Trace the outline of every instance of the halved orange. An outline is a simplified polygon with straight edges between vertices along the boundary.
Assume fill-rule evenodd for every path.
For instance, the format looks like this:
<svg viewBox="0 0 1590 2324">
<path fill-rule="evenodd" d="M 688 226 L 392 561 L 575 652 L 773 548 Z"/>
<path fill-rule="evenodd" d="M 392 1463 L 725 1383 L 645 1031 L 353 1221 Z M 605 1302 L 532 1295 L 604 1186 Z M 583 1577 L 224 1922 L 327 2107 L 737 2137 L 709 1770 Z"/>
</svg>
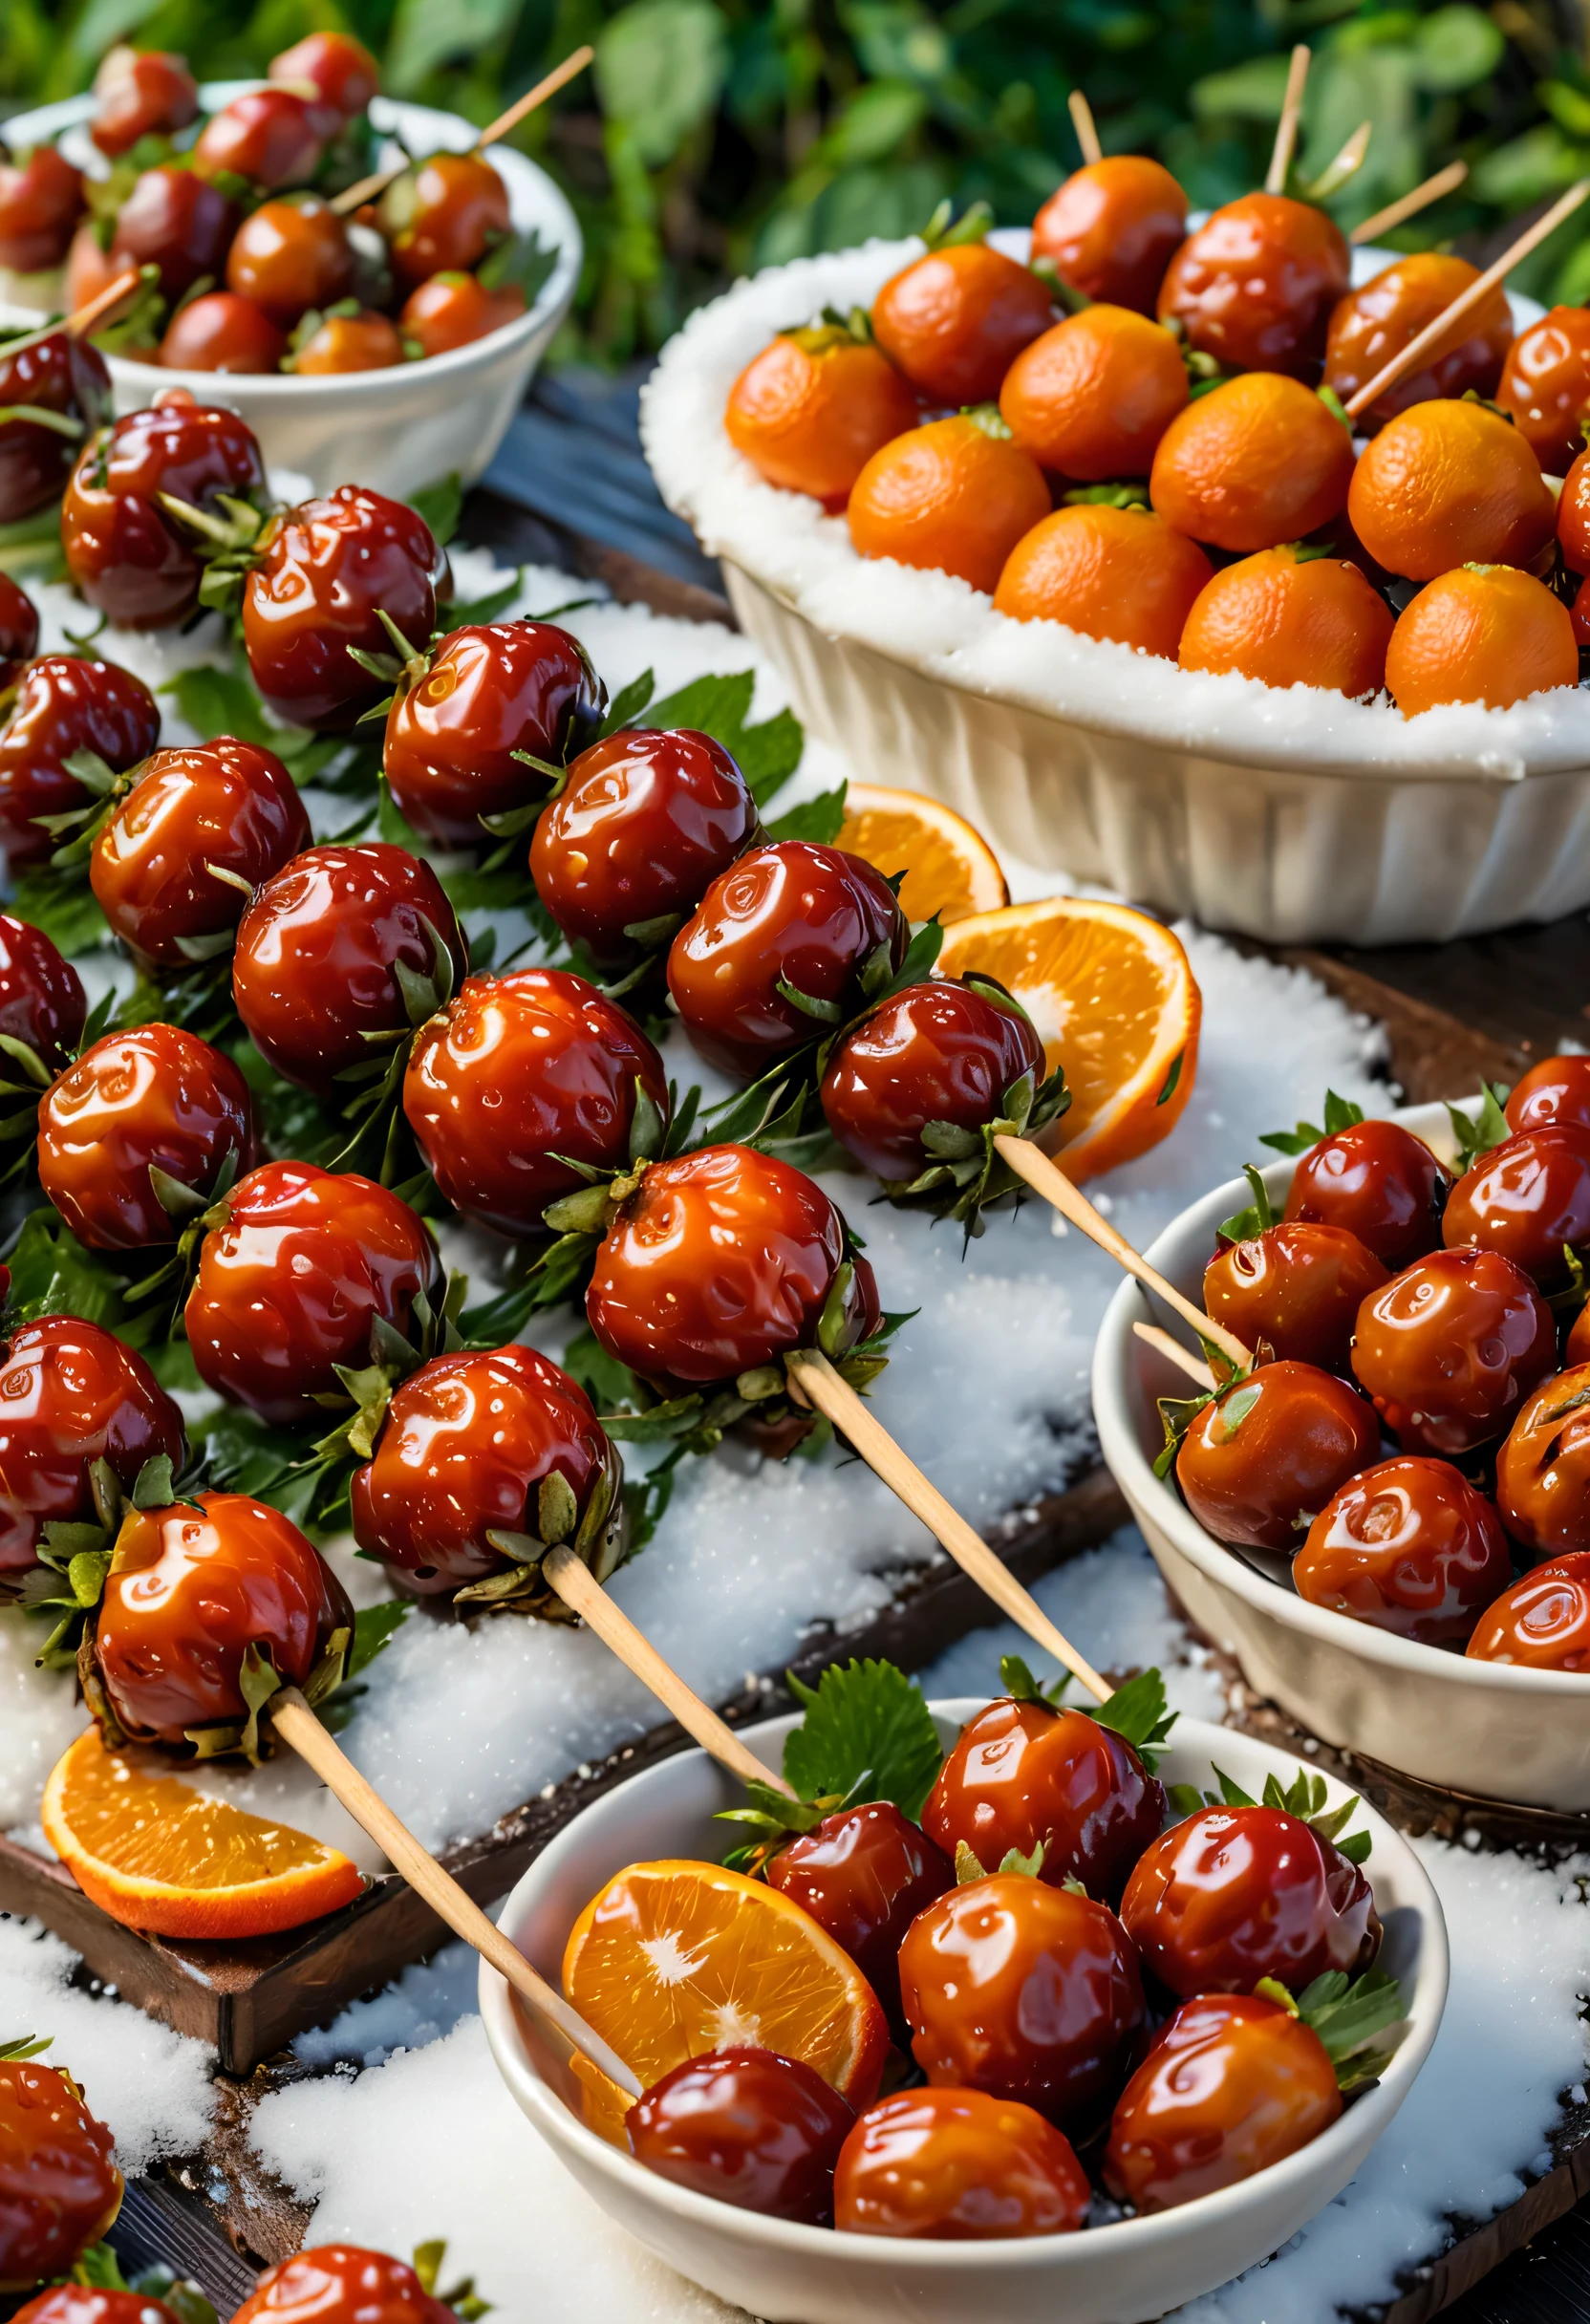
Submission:
<svg viewBox="0 0 1590 2324">
<path fill-rule="evenodd" d="M 886 2021 L 872 1990 L 854 1963 L 802 1906 L 763 1883 L 711 1862 L 666 1860 L 632 1865 L 612 1878 L 583 1910 L 568 1939 L 562 1971 L 565 1995 L 628 2063 L 646 2089 L 688 2057 L 737 2045 L 765 2048 L 809 2065 L 858 2109 L 875 2096 L 890 2043 Z M 588 2081 L 588 2109 L 597 2129 L 600 2103 Z"/>
<path fill-rule="evenodd" d="M 937 912 L 943 925 L 1008 905 L 1008 888 L 997 858 L 978 831 L 962 816 L 930 797 L 908 790 L 851 782 L 848 785 L 844 821 L 836 845 L 888 873 L 906 872 L 898 896 L 907 918 L 922 922 Z"/>
<path fill-rule="evenodd" d="M 148 1750 L 106 1751 L 97 1727 L 91 1727 L 69 1747 L 48 1779 L 41 1813 L 45 1835 L 86 1895 L 115 1920 L 145 1931 L 181 1938 L 238 1938 L 292 1928 L 348 1904 L 364 1890 L 364 1878 L 346 1855 L 293 1828 L 254 1816 L 165 1772 L 165 1764 Z"/>
<path fill-rule="evenodd" d="M 1169 928 L 1148 915 L 1118 904 L 1076 896 L 1059 896 L 959 920 L 947 934 L 935 973 L 955 977 L 975 969 L 999 979 L 1024 1004 L 1043 1042 L 1049 1069 L 1062 1063 L 1072 1093 L 1071 1106 L 1041 1143 L 1059 1155 L 1072 1179 L 1093 1177 L 1151 1149 L 1171 1132 L 1188 1101 L 1195 1076 L 1202 998 L 1183 947 Z"/>
</svg>

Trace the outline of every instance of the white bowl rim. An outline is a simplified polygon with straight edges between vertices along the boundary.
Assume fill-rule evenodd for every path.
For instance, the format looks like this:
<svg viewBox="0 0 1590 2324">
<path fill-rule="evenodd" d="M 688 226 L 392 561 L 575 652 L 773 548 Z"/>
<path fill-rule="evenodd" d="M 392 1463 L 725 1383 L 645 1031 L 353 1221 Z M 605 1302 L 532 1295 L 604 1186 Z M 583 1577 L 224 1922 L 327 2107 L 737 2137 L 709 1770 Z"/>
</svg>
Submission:
<svg viewBox="0 0 1590 2324">
<path fill-rule="evenodd" d="M 369 371 L 300 377 L 289 373 L 231 373 L 165 367 L 118 354 L 106 357 L 111 371 L 151 398 L 161 386 L 185 386 L 202 397 L 244 395 L 254 409 L 274 403 L 292 404 L 312 393 L 329 401 L 362 398 L 402 399 L 414 380 L 442 381 L 520 348 L 569 305 L 583 261 L 583 242 L 574 211 L 555 181 L 532 158 L 505 145 L 492 148 L 494 161 L 508 180 L 534 186 L 537 195 L 557 216 L 556 262 L 532 305 L 509 322 L 456 349 Z M 5 125 L 10 135 L 52 136 L 91 117 L 95 101 L 91 91 L 11 118 Z M 413 116 L 464 134 L 466 145 L 473 142 L 477 129 L 461 115 L 378 96 L 372 100 L 372 117 L 379 131 L 381 114 Z M 269 83 L 259 79 L 203 83 L 199 96 L 206 112 Z"/>
<path fill-rule="evenodd" d="M 1128 2241 L 1140 2253 L 1179 2240 L 1181 2226 L 1192 2213 L 1206 2226 L 1221 2213 L 1240 2212 L 1246 2191 L 1261 2178 L 1272 2190 L 1307 2176 L 1346 2141 L 1356 2106 L 1349 2104 L 1328 2128 L 1295 2153 L 1233 2185 L 1163 2211 L 1057 2235 L 955 2242 L 874 2236 L 779 2220 L 729 2206 L 650 2173 L 596 2134 L 552 2093 L 526 2055 L 507 1981 L 483 1957 L 477 1980 L 481 2009 L 494 2060 L 506 2080 L 498 2042 L 509 2042 L 520 2053 L 522 2083 L 591 2163 L 624 2185 L 643 2184 L 663 2206 L 708 2229 L 724 2227 L 725 2215 L 744 2223 L 776 2252 L 840 2255 L 849 2264 L 929 2274 L 975 2252 L 978 2268 L 1022 2270 L 1044 2259 L 1063 2268 L 1070 2255 L 1107 2254 Z M 1395 2091 L 1387 2124 L 1422 2070 L 1442 2021 L 1449 1988 L 1450 1949 L 1443 1909 L 1430 1878 L 1405 1836 L 1360 1796 L 1359 1810 L 1378 1847 L 1389 1845 L 1420 1896 L 1420 1925 L 1418 1984 L 1406 2032 L 1375 2089 Z M 1241 1732 L 1181 1715 L 1172 1740 L 1228 1752 L 1234 1743 L 1309 1773 L 1307 1761 Z M 958 1726 L 987 1705 L 986 1696 L 930 1698 L 930 1710 L 942 1720 Z M 591 1804 L 594 1807 L 682 1760 L 706 1758 L 692 1746 L 626 1779 Z M 757 1722 L 737 1731 L 747 1744 L 784 1733 L 793 1716 Z M 512 1930 L 517 1898 L 538 1875 L 533 1862 L 496 1915 L 502 1928 Z M 577 1815 L 556 1839 L 576 1829 Z"/>
<path fill-rule="evenodd" d="M 1352 1646 L 1364 1661 L 1380 1666 L 1388 1676 L 1414 1670 L 1423 1678 L 1438 1675 L 1453 1686 L 1582 1699 L 1590 1675 L 1482 1661 L 1390 1632 L 1306 1601 L 1261 1573 L 1200 1525 L 1176 1492 L 1154 1474 L 1126 1410 L 1124 1369 L 1141 1347 L 1131 1324 L 1155 1319 L 1147 1296 L 1135 1280 L 1127 1277 L 1112 1297 L 1098 1334 L 1092 1374 L 1093 1407 L 1107 1463 L 1131 1502 L 1159 1499 L 1156 1517 L 1176 1546 L 1200 1572 L 1257 1610 L 1338 1648 Z M 1189 1205 L 1161 1232 L 1144 1257 L 1169 1275 L 1177 1242 L 1195 1226 L 1214 1227 L 1252 1198 L 1246 1179 L 1234 1178 Z M 1401 1108 L 1390 1117 L 1421 1136 L 1448 1129 L 1444 1103 Z M 1271 1197 L 1285 1193 L 1298 1161 L 1286 1157 L 1260 1170 Z"/>
</svg>

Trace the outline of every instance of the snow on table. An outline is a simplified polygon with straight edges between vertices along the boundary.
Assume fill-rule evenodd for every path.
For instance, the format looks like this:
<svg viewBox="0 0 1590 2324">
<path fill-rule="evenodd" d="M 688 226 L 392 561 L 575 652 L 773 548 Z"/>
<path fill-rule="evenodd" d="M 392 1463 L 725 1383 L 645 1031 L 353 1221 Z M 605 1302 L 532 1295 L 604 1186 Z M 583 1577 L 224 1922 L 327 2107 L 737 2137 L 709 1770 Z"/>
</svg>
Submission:
<svg viewBox="0 0 1590 2324">
<path fill-rule="evenodd" d="M 397 2249 L 442 2233 L 507 2324 L 702 2319 L 730 2313 L 644 2253 L 578 2191 L 505 2094 L 475 2017 L 473 1960 L 453 1946 L 297 2045 L 304 2061 L 341 2070 L 267 2097 L 252 2121 L 258 2153 L 315 2212 L 311 2235 L 357 2237 Z M 1560 2093 L 1584 2072 L 1577 1992 L 1584 1929 L 1571 1875 L 1426 1842 L 1422 1849 L 1452 1922 L 1453 1994 L 1439 2042 L 1408 2104 L 1354 2185 L 1278 2261 L 1192 2310 L 1201 2324 L 1324 2323 L 1340 2301 L 1387 2297 L 1395 2270 L 1438 2249 L 1447 2212 L 1482 2216 L 1512 2200 L 1542 2154 Z M 1039 1204 L 996 1215 L 963 1259 L 958 1233 L 880 1204 L 858 1175 L 833 1172 L 824 1181 L 864 1235 L 888 1306 L 919 1309 L 872 1397 L 880 1416 L 974 1521 L 987 1522 L 1063 1482 L 1091 1449 L 1087 1375 L 1097 1324 L 1118 1277 L 1111 1263 Z M 936 1548 L 867 1471 L 833 1455 L 773 1466 L 730 1448 L 686 1468 L 656 1539 L 612 1586 L 632 1616 L 709 1699 L 791 1653 L 813 1623 L 863 1624 Z M 499 1616 L 474 1628 L 412 1619 L 376 1666 L 345 1745 L 431 1845 L 474 1834 L 560 1776 L 655 1723 L 655 1709 L 591 1635 Z M 1189 1201 L 1254 1155 L 1258 1132 L 1317 1115 L 1326 1083 L 1376 1112 L 1389 1109 L 1381 1036 L 1300 973 L 1242 958 L 1214 936 L 1183 930 L 1205 1002 L 1198 1083 L 1173 1139 L 1094 1188 L 1102 1209 L 1141 1247 Z M 65 1990 L 72 1956 L 55 1941 L 0 1923 L 0 2033 L 51 2032 L 114 2125 L 132 2169 L 200 2143 L 206 2117 L 208 2054 L 110 2000 Z M 1160 1660 L 1176 1707 L 1210 1717 L 1224 1710 L 1218 1675 L 1178 1627 L 1140 1537 L 1131 1531 L 1046 1579 L 1038 1595 L 1086 1653 L 1107 1668 Z M 710 670 L 755 669 L 757 718 L 783 706 L 783 687 L 745 637 L 601 603 L 569 616 L 612 691 L 650 664 L 661 695 Z M 38 1794 L 54 1757 L 83 1721 L 68 1677 L 33 1671 L 21 1617 L 0 1616 L 0 1821 L 35 1844 Z M 978 1631 L 949 1652 L 929 1679 L 943 1693 L 995 1689 L 1001 1632 Z M 154 682 L 215 649 L 202 632 L 186 641 L 115 637 L 113 652 Z M 568 597 L 568 575 L 528 570 L 517 609 L 536 612 Z M 827 788 L 846 770 L 833 753 L 812 743 L 796 785 Z M 43 592 L 47 648 L 82 616 L 63 592 Z M 456 556 L 462 595 L 491 586 L 485 559 Z M 678 1035 L 667 1045 L 670 1071 L 705 1082 Z M 379 1589 L 373 1568 L 337 1557 L 363 1600 Z M 555 1352 L 571 1323 L 544 1318 L 535 1337 Z M 1019 897 L 1058 884 L 1008 866 Z M 347 821 L 346 802 L 325 802 L 317 829 Z"/>
</svg>

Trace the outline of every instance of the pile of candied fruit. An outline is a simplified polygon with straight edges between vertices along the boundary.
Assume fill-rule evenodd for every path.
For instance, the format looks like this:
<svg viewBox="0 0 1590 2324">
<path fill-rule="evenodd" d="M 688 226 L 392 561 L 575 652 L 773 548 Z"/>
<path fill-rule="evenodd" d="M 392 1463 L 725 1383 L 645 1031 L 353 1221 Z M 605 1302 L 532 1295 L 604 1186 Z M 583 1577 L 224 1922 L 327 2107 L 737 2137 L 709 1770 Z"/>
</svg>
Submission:
<svg viewBox="0 0 1590 2324">
<path fill-rule="evenodd" d="M 724 416 L 728 438 L 766 481 L 844 514 L 858 553 L 959 576 L 1013 620 L 1052 622 L 1204 672 L 1389 700 L 1407 717 L 1450 701 L 1499 707 L 1577 683 L 1590 613 L 1579 583 L 1590 567 L 1590 471 L 1582 427 L 1590 398 L 1590 316 L 1560 307 L 1515 336 L 1506 292 L 1493 288 L 1353 420 L 1343 407 L 1478 277 L 1464 259 L 1436 251 L 1400 258 L 1352 290 L 1347 241 L 1322 208 L 1286 194 L 1257 191 L 1225 204 L 1189 233 L 1187 196 L 1158 161 L 1121 154 L 1081 166 L 1033 221 L 1028 265 L 991 246 L 970 214 L 846 316 L 832 311 L 781 332 L 734 381 Z"/>
<path fill-rule="evenodd" d="M 103 166 L 86 175 L 53 142 L 10 157 L 0 146 L 0 267 L 27 276 L 64 269 L 64 305 L 77 311 L 133 266 L 146 270 L 147 293 L 107 341 L 138 358 L 190 372 L 325 376 L 384 368 L 445 353 L 505 327 L 523 313 L 550 269 L 552 255 L 513 233 L 507 186 L 485 154 L 441 152 L 412 161 L 377 196 L 343 216 L 335 198 L 375 173 L 368 107 L 379 85 L 376 58 L 346 32 L 313 32 L 271 60 L 267 80 L 202 120 L 199 88 L 183 56 L 118 46 L 107 55 L 95 84 L 97 104 L 87 131 Z"/>
</svg>

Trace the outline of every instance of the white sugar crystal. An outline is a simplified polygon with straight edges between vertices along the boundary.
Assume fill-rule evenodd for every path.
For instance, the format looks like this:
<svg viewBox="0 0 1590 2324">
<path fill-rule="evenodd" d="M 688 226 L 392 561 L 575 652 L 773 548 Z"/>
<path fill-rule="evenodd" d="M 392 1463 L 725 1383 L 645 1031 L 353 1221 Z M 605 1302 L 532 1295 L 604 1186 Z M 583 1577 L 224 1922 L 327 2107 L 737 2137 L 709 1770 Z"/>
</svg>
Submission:
<svg viewBox="0 0 1590 2324">
<path fill-rule="evenodd" d="M 54 2037 L 43 2062 L 69 2070 L 82 2087 L 91 2109 L 114 2133 L 119 2168 L 130 2178 L 160 2159 L 194 2152 L 205 2138 L 213 2109 L 213 2052 L 118 2002 L 80 1990 L 70 1983 L 79 1960 L 68 1946 L 34 1924 L 0 1917 L 0 2042 L 23 2036 Z"/>
<path fill-rule="evenodd" d="M 75 1681 L 70 1673 L 38 1671 L 33 1661 L 49 1632 L 41 1621 L 27 1618 L 15 1607 L 0 1608 L 0 1828 L 9 1830 L 32 1824 L 49 1773 L 68 1745 L 88 1722 L 88 1713 L 75 1700 Z"/>
</svg>

